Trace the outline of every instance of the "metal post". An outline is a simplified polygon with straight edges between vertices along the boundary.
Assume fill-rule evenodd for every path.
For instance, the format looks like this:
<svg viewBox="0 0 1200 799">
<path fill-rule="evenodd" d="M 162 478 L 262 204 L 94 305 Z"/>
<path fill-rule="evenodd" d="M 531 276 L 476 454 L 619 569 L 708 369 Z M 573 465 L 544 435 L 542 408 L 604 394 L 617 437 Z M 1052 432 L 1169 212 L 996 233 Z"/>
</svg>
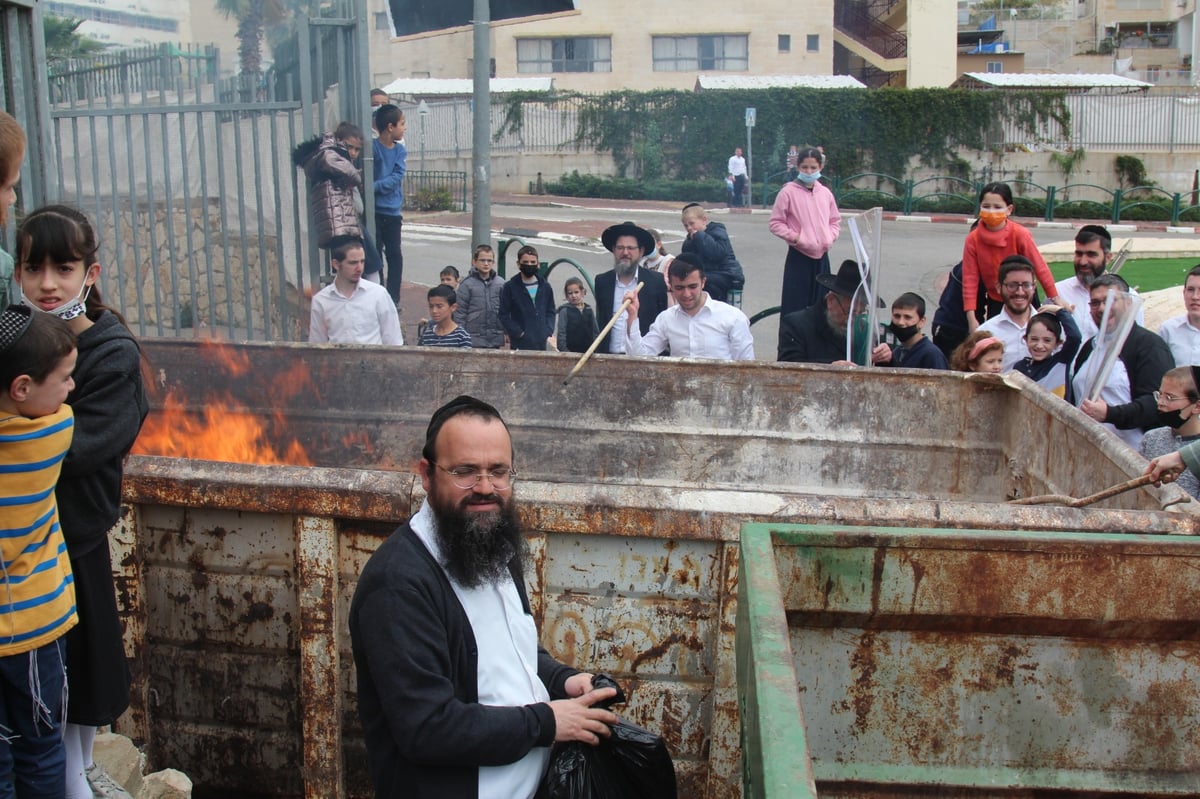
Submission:
<svg viewBox="0 0 1200 799">
<path fill-rule="evenodd" d="M 490 12 L 488 0 L 474 0 L 474 23 L 473 168 L 472 246 L 490 242 L 490 84 Z"/>
<path fill-rule="evenodd" d="M 420 172 L 425 173 L 425 127 L 426 119 L 430 112 L 429 106 L 423 98 L 418 105 L 418 112 L 420 124 L 420 128 L 419 132 L 420 138 Z"/>
</svg>

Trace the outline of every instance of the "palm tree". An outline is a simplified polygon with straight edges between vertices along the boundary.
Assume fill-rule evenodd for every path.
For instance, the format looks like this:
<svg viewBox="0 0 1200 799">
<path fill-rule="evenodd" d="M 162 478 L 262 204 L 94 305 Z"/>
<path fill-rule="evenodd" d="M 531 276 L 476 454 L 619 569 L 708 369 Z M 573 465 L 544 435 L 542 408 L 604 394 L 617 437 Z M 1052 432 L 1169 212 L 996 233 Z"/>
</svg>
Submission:
<svg viewBox="0 0 1200 799">
<path fill-rule="evenodd" d="M 85 35 L 78 33 L 78 29 L 85 20 L 58 16 L 48 13 L 43 17 L 44 40 L 48 67 L 66 60 L 84 57 L 103 51 L 108 47 L 104 43 Z"/>
<path fill-rule="evenodd" d="M 237 19 L 237 29 L 236 36 L 239 42 L 239 54 L 240 72 L 245 76 L 259 76 L 262 72 L 262 45 L 264 30 L 267 26 L 278 24 L 287 18 L 288 6 L 285 0 L 215 0 L 215 8 L 227 18 Z"/>
</svg>

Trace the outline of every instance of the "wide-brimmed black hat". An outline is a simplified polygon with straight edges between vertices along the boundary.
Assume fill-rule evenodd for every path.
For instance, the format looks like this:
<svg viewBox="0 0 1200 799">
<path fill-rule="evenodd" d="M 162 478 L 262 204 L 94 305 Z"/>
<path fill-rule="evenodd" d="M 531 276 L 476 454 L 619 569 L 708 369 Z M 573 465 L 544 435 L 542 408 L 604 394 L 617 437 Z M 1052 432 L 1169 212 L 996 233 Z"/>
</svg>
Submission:
<svg viewBox="0 0 1200 799">
<path fill-rule="evenodd" d="M 847 259 L 842 262 L 836 275 L 824 274 L 818 274 L 815 279 L 824 287 L 837 294 L 848 297 L 853 297 L 860 287 L 862 282 L 857 262 Z M 885 306 L 880 298 L 879 302 L 880 308 Z"/>
<path fill-rule="evenodd" d="M 643 228 L 629 221 L 608 227 L 601 235 L 603 247 L 612 252 L 617 240 L 620 236 L 634 236 L 641 247 L 643 255 L 651 252 L 655 249 L 656 245 L 653 235 Z"/>
</svg>

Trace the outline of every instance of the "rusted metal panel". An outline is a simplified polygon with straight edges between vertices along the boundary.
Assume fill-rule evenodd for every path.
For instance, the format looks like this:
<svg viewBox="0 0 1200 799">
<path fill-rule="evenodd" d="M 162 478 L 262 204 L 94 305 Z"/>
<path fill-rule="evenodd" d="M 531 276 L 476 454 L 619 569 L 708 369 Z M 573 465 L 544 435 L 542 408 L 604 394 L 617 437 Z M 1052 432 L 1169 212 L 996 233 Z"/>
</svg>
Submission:
<svg viewBox="0 0 1200 799">
<path fill-rule="evenodd" d="M 118 521 L 108 536 L 119 617 L 121 622 L 124 649 L 130 665 L 132 684 L 129 707 L 114 726 L 117 731 L 130 738 L 138 745 L 144 745 L 151 739 L 148 712 L 147 678 L 140 672 L 146 667 L 147 655 L 146 615 L 144 588 L 141 580 L 143 552 L 139 527 L 140 515 L 136 507 L 122 504 Z"/>
<path fill-rule="evenodd" d="M 305 799 L 343 799 L 345 793 L 342 772 L 341 729 L 329 721 L 342 718 L 341 693 L 338 676 L 341 669 L 338 641 L 341 619 L 348 618 L 338 612 L 338 534 L 333 520 L 308 517 L 294 519 L 300 622 L 301 721 Z"/>
<path fill-rule="evenodd" d="M 296 441 L 315 465 L 252 466 L 140 455 L 129 458 L 125 493 L 142 517 L 137 533 L 147 556 L 136 564 L 144 601 L 146 661 L 195 662 L 199 677 L 170 684 L 166 668 L 145 668 L 146 722 L 154 750 L 213 791 L 252 791 L 280 796 L 319 795 L 324 790 L 302 783 L 304 725 L 329 720 L 310 762 L 330 763 L 333 730 L 340 732 L 346 795 L 367 795 L 347 632 L 327 617 L 344 618 L 357 574 L 380 541 L 420 506 L 423 496 L 414 468 L 431 411 L 462 392 L 496 403 L 514 432 L 522 523 L 531 544 L 530 600 L 549 649 L 578 666 L 606 664 L 633 690 L 627 716 L 662 733 L 678 752 L 682 795 L 726 799 L 739 796 L 738 687 L 734 671 L 739 529 L 746 522 L 835 523 L 865 536 L 887 527 L 1195 534 L 1200 517 L 1193 507 L 1160 509 L 1179 489 L 1143 489 L 1108 501 L 1106 509 L 1015 508 L 1001 503 L 1007 495 L 1053 492 L 1081 495 L 1138 474 L 1142 461 L 1066 404 L 1049 402 L 1025 383 L 982 376 L 896 374 L 774 364 L 723 365 L 599 357 L 567 388 L 560 383 L 573 362 L 567 355 L 507 353 L 450 354 L 418 349 L 252 345 L 235 347 L 238 369 L 222 369 L 215 349 L 184 341 L 145 342 L 159 390 L 174 389 L 191 415 L 225 401 L 263 422 L 270 435 Z M 327 551 L 296 549 L 296 524 L 313 524 L 335 539 Z M 336 658 L 338 679 L 302 689 L 301 658 L 325 667 Z M 311 567 L 325 590 L 306 598 L 303 573 Z M 838 624 L 873 612 L 841 607 Z M 921 431 L 895 424 L 895 418 L 928 420 Z M 230 752 L 218 733 L 257 752 Z M 884 570 L 901 586 L 905 574 L 902 563 Z M 923 459 L 920 473 L 911 470 L 914 451 Z M 290 380 L 302 388 L 286 394 L 279 387 Z M 228 756 L 233 769 L 207 765 Z M 201 730 L 192 741 L 166 740 Z"/>
<path fill-rule="evenodd" d="M 1196 795 L 1200 768 L 1200 622 L 1200 541 L 1188 538 L 1037 533 L 996 534 L 937 530 L 752 527 L 746 537 L 774 536 L 772 567 L 778 577 L 803 716 L 793 722 L 807 744 L 821 796 L 891 797 L 915 786 L 949 786 L 981 796 L 1025 795 L 1026 791 L 1158 796 Z M 757 758 L 770 753 L 772 741 L 761 741 Z"/>
</svg>

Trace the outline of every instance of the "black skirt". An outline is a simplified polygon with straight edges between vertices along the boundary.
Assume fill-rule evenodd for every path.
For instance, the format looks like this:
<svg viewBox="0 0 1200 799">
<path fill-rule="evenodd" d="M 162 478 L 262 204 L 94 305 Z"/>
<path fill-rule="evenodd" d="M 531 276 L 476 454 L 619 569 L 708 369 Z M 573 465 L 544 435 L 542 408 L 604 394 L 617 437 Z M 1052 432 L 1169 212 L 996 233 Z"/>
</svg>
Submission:
<svg viewBox="0 0 1200 799">
<path fill-rule="evenodd" d="M 109 546 L 106 540 L 77 559 L 71 559 L 79 623 L 66 634 L 66 658 L 68 689 L 68 722 L 82 726 L 98 727 L 112 724 L 129 706 L 130 674 L 123 647 L 122 630 L 118 614 Z"/>
</svg>

